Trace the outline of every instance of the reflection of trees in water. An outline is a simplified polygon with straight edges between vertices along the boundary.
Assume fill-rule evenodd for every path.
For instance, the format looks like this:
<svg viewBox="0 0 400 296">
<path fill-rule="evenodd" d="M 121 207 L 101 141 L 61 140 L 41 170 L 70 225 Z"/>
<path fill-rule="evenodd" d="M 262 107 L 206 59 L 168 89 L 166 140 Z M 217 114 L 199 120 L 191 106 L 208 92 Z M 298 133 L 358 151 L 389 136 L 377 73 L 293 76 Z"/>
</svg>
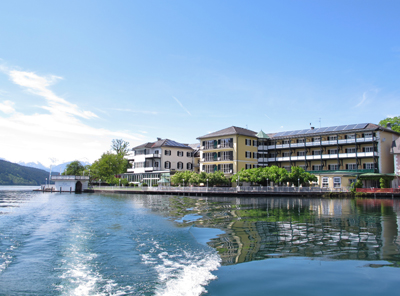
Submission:
<svg viewBox="0 0 400 296">
<path fill-rule="evenodd" d="M 327 257 L 333 259 L 378 260 L 384 259 L 397 261 L 399 257 L 399 245 L 396 241 L 398 233 L 396 214 L 393 209 L 398 209 L 397 200 L 393 205 L 388 205 L 383 201 L 374 205 L 366 205 L 361 201 L 284 198 L 256 199 L 250 198 L 243 199 L 207 198 L 206 204 L 215 203 L 212 207 L 208 206 L 208 211 L 202 212 L 201 207 L 197 208 L 198 213 L 203 214 L 204 218 L 196 222 L 196 226 L 215 227 L 223 229 L 226 233 L 208 243 L 218 250 L 225 264 L 231 264 L 274 257 L 296 256 L 313 257 Z"/>
<path fill-rule="evenodd" d="M 194 222 L 184 222 L 177 225 L 186 227 L 194 224 L 197 227 L 218 228 L 226 232 L 209 242 L 219 253 L 225 265 L 274 257 L 298 256 L 311 257 L 324 257 L 334 259 L 377 260 L 400 261 L 400 240 L 398 236 L 397 215 L 400 211 L 399 200 L 340 200 L 285 198 L 241 198 L 219 197 L 182 197 L 159 195 L 135 195 L 130 198 L 139 201 L 144 207 L 174 219 L 183 217 L 188 214 L 199 214 L 202 218 Z"/>
</svg>

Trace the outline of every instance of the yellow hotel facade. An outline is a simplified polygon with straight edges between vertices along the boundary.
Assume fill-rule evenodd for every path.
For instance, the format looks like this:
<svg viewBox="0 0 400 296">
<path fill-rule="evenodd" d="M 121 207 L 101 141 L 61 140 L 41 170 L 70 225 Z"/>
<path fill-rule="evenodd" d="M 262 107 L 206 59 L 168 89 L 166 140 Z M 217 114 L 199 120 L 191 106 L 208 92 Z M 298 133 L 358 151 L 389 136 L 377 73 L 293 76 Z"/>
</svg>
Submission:
<svg viewBox="0 0 400 296">
<path fill-rule="evenodd" d="M 394 174 L 394 163 L 391 151 L 395 141 L 399 138 L 400 134 L 390 129 L 369 123 L 356 124 L 299 130 L 265 134 L 262 130 L 258 133 L 250 130 L 234 126 L 196 138 L 200 140 L 200 172 L 211 172 L 222 171 L 225 175 L 230 176 L 243 169 L 276 165 L 290 171 L 292 166 L 298 166 L 317 176 L 319 186 L 332 188 L 349 186 L 361 174 L 371 173 Z M 369 180 L 364 186 L 371 187 L 379 187 L 377 181 Z"/>
<path fill-rule="evenodd" d="M 196 138 L 200 140 L 200 171 L 209 173 L 212 172 L 221 171 L 227 175 L 231 175 L 235 174 L 242 169 L 254 168 L 258 166 L 258 139 L 255 132 L 250 130 L 234 126 Z"/>
</svg>

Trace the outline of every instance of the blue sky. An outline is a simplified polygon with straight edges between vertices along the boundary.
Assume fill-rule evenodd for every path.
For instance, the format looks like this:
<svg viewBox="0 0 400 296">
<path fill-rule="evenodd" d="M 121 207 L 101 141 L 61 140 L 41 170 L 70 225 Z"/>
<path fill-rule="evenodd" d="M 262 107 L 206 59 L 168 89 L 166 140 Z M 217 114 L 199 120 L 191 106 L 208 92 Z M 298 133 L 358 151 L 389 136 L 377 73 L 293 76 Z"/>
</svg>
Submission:
<svg viewBox="0 0 400 296">
<path fill-rule="evenodd" d="M 400 1 L 113 1 L 15 1 L 4 2 L 0 11 L 0 148 L 0 157 L 12 161 L 39 161 L 47 165 L 77 159 L 92 162 L 109 149 L 112 138 L 123 138 L 133 146 L 162 137 L 185 143 L 196 143 L 196 137 L 234 125 L 258 131 L 273 132 L 307 128 L 311 126 L 327 126 L 368 122 L 377 123 L 383 118 L 400 115 L 400 34 Z"/>
</svg>

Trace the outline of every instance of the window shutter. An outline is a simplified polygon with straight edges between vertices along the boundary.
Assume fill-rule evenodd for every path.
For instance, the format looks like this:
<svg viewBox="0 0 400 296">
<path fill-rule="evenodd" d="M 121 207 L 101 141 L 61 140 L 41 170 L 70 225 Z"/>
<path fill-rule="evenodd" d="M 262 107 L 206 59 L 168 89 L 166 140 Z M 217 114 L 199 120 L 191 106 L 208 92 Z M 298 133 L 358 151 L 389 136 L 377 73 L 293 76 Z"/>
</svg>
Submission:
<svg viewBox="0 0 400 296">
<path fill-rule="evenodd" d="M 346 170 L 348 170 L 348 164 L 346 164 Z"/>
<path fill-rule="evenodd" d="M 363 169 L 366 169 L 366 164 L 364 162 L 363 166 Z"/>
<path fill-rule="evenodd" d="M 218 152 L 218 157 L 221 157 L 221 152 Z"/>
<path fill-rule="evenodd" d="M 203 141 L 202 144 L 202 146 L 205 146 L 205 141 Z"/>
<path fill-rule="evenodd" d="M 363 146 L 362 151 L 365 152 L 365 147 L 364 148 Z"/>
<path fill-rule="evenodd" d="M 347 135 L 345 135 L 344 138 L 347 139 Z"/>
<path fill-rule="evenodd" d="M 362 138 L 364 138 L 364 133 L 362 133 Z"/>
<path fill-rule="evenodd" d="M 222 170 L 221 169 L 221 165 L 219 163 L 218 167 L 218 171 Z"/>
<path fill-rule="evenodd" d="M 222 144 L 221 143 L 221 139 L 218 139 L 218 145 Z"/>
</svg>

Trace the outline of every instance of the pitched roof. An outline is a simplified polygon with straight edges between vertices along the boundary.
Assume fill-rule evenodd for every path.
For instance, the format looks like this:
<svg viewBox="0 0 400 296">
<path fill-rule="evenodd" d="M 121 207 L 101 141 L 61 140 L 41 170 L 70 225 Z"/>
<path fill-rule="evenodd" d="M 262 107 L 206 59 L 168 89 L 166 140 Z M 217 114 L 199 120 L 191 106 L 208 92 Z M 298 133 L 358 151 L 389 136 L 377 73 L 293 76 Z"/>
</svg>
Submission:
<svg viewBox="0 0 400 296">
<path fill-rule="evenodd" d="M 285 138 L 300 137 L 327 134 L 349 133 L 350 131 L 355 132 L 360 132 L 373 131 L 380 130 L 393 133 L 400 135 L 400 134 L 392 130 L 375 124 L 369 123 L 363 123 L 359 124 L 354 124 L 338 126 L 326 127 L 300 130 L 279 132 L 274 134 L 269 134 L 270 137 L 274 139 L 281 138 Z"/>
<path fill-rule="evenodd" d="M 261 130 L 260 131 L 260 132 L 256 134 L 257 137 L 261 139 L 269 139 L 269 136 L 266 134 Z"/>
<path fill-rule="evenodd" d="M 227 128 L 226 128 L 197 138 L 198 139 L 216 137 L 218 137 L 230 135 L 242 135 L 255 137 L 256 136 L 256 132 L 244 128 L 232 126 Z"/>
<path fill-rule="evenodd" d="M 149 142 L 132 148 L 132 150 L 142 149 L 149 148 L 168 147 L 177 147 L 189 149 L 193 149 L 186 144 L 179 143 L 175 141 L 168 139 L 158 139 L 157 141 L 153 142 Z"/>
</svg>

